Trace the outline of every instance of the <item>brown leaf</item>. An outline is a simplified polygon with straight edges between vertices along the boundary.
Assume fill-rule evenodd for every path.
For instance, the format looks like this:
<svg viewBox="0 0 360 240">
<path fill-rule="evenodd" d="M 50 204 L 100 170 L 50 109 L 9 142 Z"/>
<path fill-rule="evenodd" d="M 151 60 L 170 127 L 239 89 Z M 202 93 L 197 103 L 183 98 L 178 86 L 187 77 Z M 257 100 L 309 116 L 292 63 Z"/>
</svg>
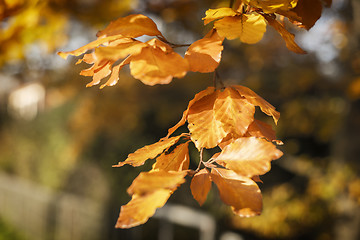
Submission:
<svg viewBox="0 0 360 240">
<path fill-rule="evenodd" d="M 223 92 L 219 92 L 214 104 L 214 111 L 215 119 L 221 122 L 222 127 L 226 133 L 230 133 L 237 137 L 243 136 L 247 131 L 248 127 L 254 120 L 253 116 L 255 112 L 255 106 L 250 103 L 244 98 L 235 90 L 231 88 L 225 88 Z"/>
<path fill-rule="evenodd" d="M 209 172 L 205 169 L 202 169 L 193 176 L 190 187 L 192 195 L 193 195 L 194 199 L 198 202 L 200 206 L 205 202 L 209 191 L 210 191 L 211 187 L 211 181 Z"/>
<path fill-rule="evenodd" d="M 213 28 L 204 38 L 193 43 L 188 49 L 185 54 L 185 58 L 189 63 L 190 71 L 197 72 L 207 73 L 208 72 L 213 72 L 218 66 L 221 59 L 221 55 L 223 48 L 222 43 L 224 39 L 220 37 Z"/>
<path fill-rule="evenodd" d="M 273 117 L 275 123 L 277 124 L 278 120 L 280 117 L 280 113 L 275 110 L 275 107 L 274 107 L 265 100 L 258 95 L 254 92 L 248 88 L 243 86 L 236 85 L 231 87 L 235 88 L 238 92 L 239 92 L 241 96 L 245 97 L 249 102 L 256 106 L 259 106 L 262 112 L 263 112 L 268 115 Z"/>
<path fill-rule="evenodd" d="M 123 162 L 119 162 L 117 165 L 113 165 L 113 167 L 120 167 L 126 164 L 128 164 L 137 167 L 135 166 L 140 166 L 144 164 L 146 160 L 155 158 L 157 156 L 175 144 L 179 141 L 181 137 L 185 136 L 185 134 L 184 134 L 170 138 L 164 139 L 158 142 L 151 145 L 146 146 L 137 150 L 133 153 L 129 154 L 127 159 Z"/>
<path fill-rule="evenodd" d="M 263 139 L 252 137 L 243 137 L 235 140 L 224 148 L 220 154 L 215 158 L 216 162 L 225 167 L 234 171 L 243 176 L 250 177 L 256 175 L 260 175 L 264 174 L 270 170 L 270 162 L 281 157 L 282 156 L 282 152 L 276 148 L 274 144 Z"/>
<path fill-rule="evenodd" d="M 127 190 L 130 196 L 134 194 L 139 195 L 144 195 L 161 189 L 165 189 L 173 191 L 181 184 L 185 182 L 184 178 L 187 174 L 187 171 L 172 171 L 168 172 L 163 170 L 152 170 L 149 172 L 143 172 L 139 174 L 137 178 L 135 178 L 133 182 Z"/>
<path fill-rule="evenodd" d="M 125 37 L 134 38 L 144 35 L 153 36 L 162 35 L 157 28 L 156 24 L 149 18 L 143 15 L 139 14 L 134 14 L 124 17 L 123 17 L 111 22 L 105 29 L 97 33 L 97 37 L 119 35 L 121 35 Z"/>
<path fill-rule="evenodd" d="M 190 132 L 190 136 L 195 145 L 198 149 L 205 148 L 212 148 L 218 145 L 221 141 L 227 134 L 222 127 L 222 123 L 216 119 L 214 112 L 214 104 L 216 100 L 219 90 L 204 97 L 197 101 L 189 108 L 187 122 L 188 120 L 188 128 Z"/>
<path fill-rule="evenodd" d="M 208 88 L 196 94 L 194 98 L 190 101 L 187 108 L 183 113 L 181 120 L 174 126 L 168 130 L 168 133 L 167 138 L 181 126 L 184 125 L 187 119 L 188 115 L 189 108 L 196 102 L 202 98 L 214 92 L 216 88 L 212 87 L 208 87 Z"/>
<path fill-rule="evenodd" d="M 233 171 L 225 169 L 213 168 L 211 172 L 211 177 L 212 181 L 216 184 L 221 198 L 224 203 L 231 206 L 234 213 L 242 217 L 249 217 L 261 214 L 262 208 L 262 198 L 260 190 L 254 181 L 249 178 L 239 175 Z"/>
<path fill-rule="evenodd" d="M 283 25 L 276 20 L 272 18 L 272 17 L 268 15 L 264 15 L 265 18 L 269 24 L 271 26 L 280 34 L 285 41 L 287 48 L 292 51 L 299 54 L 306 54 L 306 52 L 297 45 L 294 39 L 295 39 L 295 35 L 293 34 L 292 34 L 285 29 Z"/>
<path fill-rule="evenodd" d="M 188 142 L 179 145 L 170 153 L 163 152 L 156 160 L 155 164 L 153 165 L 153 169 L 157 169 L 167 171 L 178 171 L 187 170 L 189 166 L 189 157 Z"/>
<path fill-rule="evenodd" d="M 141 196 L 137 195 L 133 195 L 132 199 L 125 205 L 121 207 L 120 213 L 119 217 L 115 226 L 117 228 L 131 228 L 142 224 L 146 222 L 150 217 L 154 215 L 157 208 L 164 206 L 168 199 L 171 195 L 171 191 L 164 189 L 160 189 L 149 194 Z"/>
<path fill-rule="evenodd" d="M 132 57 L 130 64 L 131 75 L 136 78 L 142 81 L 144 84 L 152 86 L 156 84 L 166 84 L 170 83 L 173 77 L 181 78 L 185 75 L 189 67 L 187 61 L 178 54 L 173 51 L 171 47 L 161 41 L 157 39 L 153 39 L 147 42 L 149 46 L 142 49 L 141 53 Z"/>
</svg>

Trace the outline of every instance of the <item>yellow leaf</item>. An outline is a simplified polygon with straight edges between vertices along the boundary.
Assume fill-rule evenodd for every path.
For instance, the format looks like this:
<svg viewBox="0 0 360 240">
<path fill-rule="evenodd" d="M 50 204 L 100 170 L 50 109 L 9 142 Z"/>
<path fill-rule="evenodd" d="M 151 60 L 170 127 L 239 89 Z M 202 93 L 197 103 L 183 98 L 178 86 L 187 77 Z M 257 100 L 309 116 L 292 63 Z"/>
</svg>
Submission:
<svg viewBox="0 0 360 240">
<path fill-rule="evenodd" d="M 298 1 L 299 0 L 260 0 L 262 1 L 256 0 L 243 0 L 244 3 L 248 4 L 253 7 L 257 8 L 261 8 L 264 12 L 265 13 L 274 13 L 277 11 L 287 11 L 295 7 Z"/>
<path fill-rule="evenodd" d="M 185 136 L 185 134 L 181 134 L 183 135 L 175 136 L 177 137 L 168 138 L 158 142 L 151 145 L 146 146 L 137 150 L 133 153 L 129 154 L 127 159 L 123 162 L 119 162 L 117 165 L 113 165 L 113 167 L 120 167 L 126 164 L 128 164 L 134 166 L 140 166 L 144 164 L 146 160 L 155 158 L 157 156 L 167 149 L 174 145 L 175 144 L 179 141 L 181 137 Z"/>
<path fill-rule="evenodd" d="M 226 133 L 230 133 L 237 137 L 243 136 L 247 131 L 248 127 L 254 120 L 253 116 L 255 112 L 255 106 L 250 103 L 244 98 L 235 90 L 231 88 L 225 88 L 225 91 L 219 92 L 214 105 L 214 111 L 215 119 L 221 122 L 222 127 Z"/>
<path fill-rule="evenodd" d="M 136 78 L 142 81 L 144 84 L 152 86 L 156 84 L 166 84 L 170 83 L 173 77 L 180 78 L 184 76 L 188 70 L 188 65 L 187 61 L 178 54 L 173 51 L 168 45 L 156 39 L 153 39 L 148 42 L 148 47 L 142 49 L 141 53 L 137 55 L 132 57 L 130 64 L 131 75 Z"/>
<path fill-rule="evenodd" d="M 219 192 L 221 198 L 224 203 L 231 206 L 234 213 L 242 217 L 248 217 L 255 216 L 260 214 L 262 210 L 262 198 L 260 190 L 254 181 L 247 177 L 241 176 L 230 170 L 217 168 L 213 168 L 211 172 L 211 178 L 218 188 Z"/>
<path fill-rule="evenodd" d="M 299 54 L 306 54 L 306 52 L 297 45 L 294 39 L 295 38 L 294 34 L 292 34 L 285 29 L 284 26 L 270 16 L 268 15 L 264 15 L 265 18 L 269 24 L 271 26 L 280 34 L 285 41 L 287 48 L 292 51 Z"/>
<path fill-rule="evenodd" d="M 205 14 L 206 16 L 201 19 L 205 21 L 204 22 L 205 25 L 215 20 L 220 19 L 225 17 L 229 17 L 237 15 L 238 13 L 233 10 L 234 9 L 228 8 L 219 8 L 217 9 L 208 9 Z"/>
<path fill-rule="evenodd" d="M 262 175 L 270 170 L 270 162 L 281 157 L 282 156 L 282 152 L 276 148 L 274 144 L 263 139 L 252 137 L 243 137 L 235 140 L 224 148 L 220 154 L 215 158 L 216 162 L 234 171 L 243 176 L 250 177 L 257 175 Z"/>
<path fill-rule="evenodd" d="M 107 36 L 120 35 L 131 38 L 135 38 L 143 35 L 154 36 L 161 35 L 160 31 L 157 28 L 156 24 L 149 18 L 143 15 L 139 14 L 134 14 L 124 17 L 120 18 L 112 22 L 103 30 L 97 33 L 97 37 Z"/>
<path fill-rule="evenodd" d="M 109 60 L 116 61 L 120 59 L 123 59 L 130 55 L 139 55 L 142 49 L 143 48 L 147 46 L 146 44 L 139 41 L 133 40 L 129 40 L 131 41 L 126 41 L 116 44 L 118 45 L 113 46 L 99 47 L 95 49 L 95 55 L 98 61 L 100 62 L 104 60 Z"/>
<path fill-rule="evenodd" d="M 248 88 L 243 86 L 237 85 L 231 87 L 235 88 L 238 91 L 240 95 L 246 98 L 246 100 L 253 104 L 253 105 L 258 106 L 260 107 L 261 111 L 268 115 L 273 117 L 275 123 L 277 124 L 278 121 L 280 117 L 280 113 L 275 110 L 275 107 L 274 107 L 269 103 L 254 92 Z"/>
<path fill-rule="evenodd" d="M 193 176 L 190 187 L 192 195 L 193 195 L 194 199 L 198 202 L 200 206 L 204 203 L 211 188 L 211 181 L 209 172 L 205 169 L 202 169 Z"/>
<path fill-rule="evenodd" d="M 150 217 L 154 215 L 157 208 L 164 206 L 168 199 L 171 195 L 171 190 L 161 189 L 148 194 L 143 196 L 133 195 L 132 199 L 126 205 L 122 206 L 120 211 L 120 215 L 115 226 L 117 228 L 131 228 L 142 224 L 146 222 Z"/>
<path fill-rule="evenodd" d="M 190 136 L 195 145 L 198 149 L 205 148 L 212 148 L 218 145 L 221 141 L 227 134 L 222 127 L 222 123 L 215 118 L 214 109 L 214 104 L 218 94 L 219 90 L 204 97 L 197 101 L 189 108 L 187 122 L 188 120 L 188 128 L 190 132 Z"/>
<path fill-rule="evenodd" d="M 162 170 L 153 170 L 149 172 L 143 172 L 139 174 L 137 178 L 135 178 L 133 182 L 127 191 L 131 195 L 135 194 L 138 195 L 144 195 L 158 190 L 163 189 L 174 191 L 181 184 L 185 182 L 184 178 L 187 174 L 187 171 L 173 171 L 169 172 Z"/>
<path fill-rule="evenodd" d="M 253 44 L 259 42 L 262 38 L 266 30 L 266 24 L 265 20 L 263 16 L 254 12 L 249 14 L 243 14 L 239 16 L 229 17 L 225 17 L 219 20 L 214 23 L 214 27 L 217 29 L 218 33 L 221 37 L 225 37 L 230 40 L 238 38 L 244 43 Z"/>
<path fill-rule="evenodd" d="M 153 169 L 157 169 L 167 171 L 178 171 L 187 170 L 189 166 L 189 157 L 188 142 L 185 142 L 187 143 L 181 144 L 174 149 L 171 153 L 167 153 L 165 152 L 160 155 L 156 160 L 155 164 L 153 165 Z"/>
<path fill-rule="evenodd" d="M 174 126 L 168 130 L 168 133 L 167 138 L 181 126 L 184 125 L 187 119 L 188 115 L 189 108 L 196 102 L 202 98 L 214 92 L 216 88 L 212 87 L 208 87 L 208 88 L 196 94 L 194 98 L 190 101 L 187 108 L 183 113 L 181 120 Z"/>
</svg>

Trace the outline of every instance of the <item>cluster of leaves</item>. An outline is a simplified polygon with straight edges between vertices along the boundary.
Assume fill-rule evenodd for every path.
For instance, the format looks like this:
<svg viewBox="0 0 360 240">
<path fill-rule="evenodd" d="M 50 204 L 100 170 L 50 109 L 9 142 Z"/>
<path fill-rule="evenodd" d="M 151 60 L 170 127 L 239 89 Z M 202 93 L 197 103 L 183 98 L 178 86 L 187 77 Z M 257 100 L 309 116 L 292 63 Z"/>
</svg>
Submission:
<svg viewBox="0 0 360 240">
<path fill-rule="evenodd" d="M 259 177 L 269 171 L 271 161 L 280 158 L 282 154 L 273 143 L 283 144 L 275 138 L 275 133 L 271 126 L 254 118 L 256 105 L 266 114 L 272 117 L 276 124 L 280 116 L 273 106 L 248 88 L 236 85 L 218 88 L 210 87 L 196 94 L 190 102 L 181 119 L 175 126 L 169 129 L 167 136 L 156 143 L 144 147 L 129 155 L 126 160 L 118 163 L 115 167 L 120 167 L 127 164 L 135 167 L 143 165 L 148 159 L 156 159 L 150 171 L 141 173 L 133 182 L 127 191 L 133 198 L 122 207 L 116 227 L 123 228 L 133 227 L 144 223 L 154 214 L 156 209 L 163 206 L 174 191 L 184 182 L 186 176 L 191 176 L 191 192 L 200 205 L 204 203 L 211 188 L 211 183 L 214 182 L 224 203 L 231 206 L 235 214 L 246 217 L 260 215 L 262 208 L 262 196 L 256 182 L 261 181 Z M 230 8 L 209 9 L 203 19 L 206 25 L 214 21 L 214 26 L 205 37 L 189 45 L 182 45 L 171 43 L 165 38 L 151 19 L 141 14 L 136 14 L 117 19 L 97 34 L 98 39 L 74 51 L 60 52 L 59 55 L 65 58 L 69 55 L 83 56 L 77 63 L 83 62 L 93 65 L 79 74 L 93 78 L 87 86 L 97 85 L 107 77 L 107 82 L 102 84 L 101 88 L 115 85 L 119 80 L 119 72 L 125 65 L 129 65 L 131 75 L 147 85 L 164 84 L 170 83 L 174 77 L 181 78 L 189 71 L 206 73 L 215 71 L 220 62 L 224 39 L 239 39 L 243 42 L 252 44 L 261 40 L 268 24 L 280 33 L 289 49 L 297 53 L 306 53 L 294 42 L 294 35 L 285 30 L 283 18 L 287 17 L 295 25 L 308 29 L 312 27 L 318 18 L 317 14 L 322 11 L 322 1 L 292 0 L 269 0 L 265 1 L 245 0 L 232 2 Z M 189 143 L 193 143 L 199 152 L 198 169 L 189 169 Z M 217 153 L 207 160 L 203 159 L 203 149 L 218 149 Z M 170 137 L 178 128 L 187 123 L 189 132 Z M 189 46 L 183 57 L 173 49 L 185 46 Z M 143 34 L 154 38 L 144 42 L 138 40 Z M 327 5 L 332 1 L 326 1 Z"/>
</svg>

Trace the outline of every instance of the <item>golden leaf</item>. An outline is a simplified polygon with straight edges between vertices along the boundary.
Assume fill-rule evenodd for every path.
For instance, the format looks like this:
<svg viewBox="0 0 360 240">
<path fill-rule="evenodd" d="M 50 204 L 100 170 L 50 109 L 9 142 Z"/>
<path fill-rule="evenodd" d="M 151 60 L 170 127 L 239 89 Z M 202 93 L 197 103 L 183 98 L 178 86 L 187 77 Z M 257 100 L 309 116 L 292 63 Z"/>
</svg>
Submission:
<svg viewBox="0 0 360 240">
<path fill-rule="evenodd" d="M 269 24 L 271 26 L 280 34 L 285 41 L 287 48 L 292 51 L 299 54 L 306 54 L 306 52 L 297 45 L 294 39 L 295 38 L 294 34 L 292 34 L 285 29 L 283 25 L 276 20 L 272 18 L 272 17 L 268 15 L 264 15 L 265 18 Z"/>
<path fill-rule="evenodd" d="M 214 27 L 217 29 L 218 33 L 221 37 L 225 37 L 230 40 L 234 39 L 239 38 L 241 42 L 252 44 L 259 42 L 262 38 L 266 30 L 266 24 L 265 20 L 263 16 L 254 12 L 249 14 L 243 14 L 239 16 L 229 17 L 225 17 L 219 20 L 214 23 Z"/>
<path fill-rule="evenodd" d="M 230 133 L 237 137 L 243 136 L 246 132 L 249 126 L 254 120 L 253 116 L 255 112 L 255 106 L 250 103 L 244 98 L 235 90 L 231 88 L 225 88 L 223 92 L 219 92 L 214 104 L 214 112 L 215 118 L 220 122 L 222 127 L 226 133 Z"/>
<path fill-rule="evenodd" d="M 202 169 L 193 176 L 190 187 L 192 195 L 193 195 L 194 199 L 198 202 L 200 206 L 205 202 L 209 191 L 210 191 L 211 187 L 211 181 L 209 172 L 205 169 Z"/>
<path fill-rule="evenodd" d="M 121 207 L 120 213 L 119 217 L 115 226 L 117 228 L 131 228 L 142 224 L 146 222 L 150 217 L 154 215 L 157 208 L 164 206 L 168 199 L 171 195 L 171 191 L 164 189 L 160 189 L 149 194 L 141 196 L 137 195 L 133 195 L 131 200 L 125 205 Z"/>
<path fill-rule="evenodd" d="M 204 97 L 197 101 L 189 108 L 187 120 L 189 124 L 188 123 L 188 128 L 190 132 L 190 136 L 195 145 L 198 149 L 205 148 L 212 148 L 218 145 L 221 141 L 227 134 L 222 127 L 222 123 L 216 119 L 214 112 L 214 104 L 216 100 L 219 90 Z"/>
<path fill-rule="evenodd" d="M 256 0 L 243 0 L 244 3 L 248 4 L 253 7 L 262 9 L 264 13 L 274 13 L 277 11 L 287 11 L 295 7 L 298 1 L 298 0 L 260 0 L 262 1 Z"/>
<path fill-rule="evenodd" d="M 276 137 L 275 132 L 272 127 L 272 126 L 266 123 L 256 119 L 254 119 L 254 121 L 249 125 L 247 134 L 250 136 L 253 136 L 259 138 L 264 138 L 268 140 L 268 141 L 272 141 L 276 140 Z"/>
<path fill-rule="evenodd" d="M 216 88 L 212 87 L 208 87 L 208 88 L 196 94 L 194 98 L 190 101 L 187 108 L 183 113 L 181 120 L 174 126 L 172 128 L 168 129 L 168 135 L 165 137 L 167 138 L 181 126 L 184 125 L 187 119 L 188 115 L 189 108 L 196 102 L 202 98 L 214 92 Z"/>
<path fill-rule="evenodd" d="M 156 24 L 149 18 L 143 15 L 139 14 L 135 14 L 120 18 L 112 22 L 103 30 L 97 33 L 97 37 L 110 36 L 117 35 L 121 35 L 125 37 L 134 38 L 144 35 L 153 36 L 161 35 L 160 31 L 157 28 Z"/>
<path fill-rule="evenodd" d="M 274 144 L 263 139 L 252 137 L 243 137 L 235 140 L 231 143 L 226 146 L 219 155 L 215 158 L 216 162 L 234 171 L 243 176 L 250 177 L 256 175 L 260 175 L 264 174 L 270 170 L 270 162 L 281 157 L 282 156 L 282 152 L 276 148 Z"/>
<path fill-rule="evenodd" d="M 231 87 L 235 88 L 238 91 L 240 95 L 246 98 L 246 100 L 253 104 L 253 105 L 258 106 L 260 107 L 261 111 L 268 115 L 273 117 L 275 123 L 277 124 L 278 120 L 280 117 L 280 113 L 275 110 L 275 107 L 274 107 L 269 103 L 254 92 L 248 88 L 243 86 L 237 85 Z"/>
<path fill-rule="evenodd" d="M 120 167 L 126 164 L 128 164 L 134 166 L 140 166 L 144 164 L 146 160 L 155 158 L 157 156 L 167 149 L 174 145 L 175 144 L 179 141 L 181 137 L 185 136 L 185 134 L 165 139 L 151 145 L 146 146 L 137 150 L 133 153 L 129 154 L 127 159 L 123 162 L 119 162 L 117 165 L 113 165 L 113 167 Z"/>
<path fill-rule="evenodd" d="M 254 181 L 249 178 L 239 175 L 233 171 L 225 169 L 213 168 L 211 172 L 211 178 L 218 188 L 221 199 L 224 203 L 231 206 L 234 213 L 242 217 L 248 217 L 255 216 L 260 214 L 262 210 L 262 198 L 260 190 Z"/>
<path fill-rule="evenodd" d="M 217 33 L 213 28 L 204 38 L 193 43 L 188 49 L 185 54 L 185 59 L 189 61 L 190 71 L 197 72 L 207 73 L 208 72 L 213 72 L 218 66 L 221 59 L 221 55 L 223 48 L 222 44 L 223 40 Z"/>
<path fill-rule="evenodd" d="M 184 177 L 187 175 L 187 171 L 170 171 L 170 172 L 162 170 L 152 170 L 149 172 L 143 172 L 139 174 L 137 178 L 135 178 L 128 190 L 129 196 L 134 194 L 139 195 L 144 195 L 161 189 L 165 189 L 173 191 L 181 184 L 185 181 Z"/>
<path fill-rule="evenodd" d="M 104 60 L 109 60 L 116 61 L 120 59 L 123 59 L 130 55 L 136 55 L 140 54 L 143 48 L 148 46 L 145 43 L 135 40 L 124 38 L 122 42 L 117 42 L 117 45 L 113 44 L 113 46 L 99 47 L 95 49 L 95 54 L 97 61 L 101 62 Z"/>
<path fill-rule="evenodd" d="M 238 13 L 233 10 L 234 9 L 228 8 L 219 8 L 217 9 L 208 9 L 205 14 L 206 16 L 201 19 L 205 21 L 204 22 L 205 25 L 215 20 L 220 19 L 225 17 L 229 17 L 237 15 Z"/>
<path fill-rule="evenodd" d="M 178 145 L 172 152 L 167 154 L 166 152 L 162 153 L 156 160 L 156 161 L 153 166 L 153 169 L 156 169 L 168 171 L 178 171 L 187 170 L 190 162 L 188 146 L 188 142 L 186 142 L 186 143 Z"/>
<path fill-rule="evenodd" d="M 143 48 L 140 54 L 133 56 L 130 65 L 131 75 L 136 78 L 140 80 L 145 84 L 152 86 L 156 84 L 169 84 L 174 76 L 179 78 L 184 77 L 189 67 L 187 61 L 178 54 L 173 51 L 171 47 L 161 41 L 157 39 L 153 39 L 147 42 L 150 47 Z"/>
</svg>

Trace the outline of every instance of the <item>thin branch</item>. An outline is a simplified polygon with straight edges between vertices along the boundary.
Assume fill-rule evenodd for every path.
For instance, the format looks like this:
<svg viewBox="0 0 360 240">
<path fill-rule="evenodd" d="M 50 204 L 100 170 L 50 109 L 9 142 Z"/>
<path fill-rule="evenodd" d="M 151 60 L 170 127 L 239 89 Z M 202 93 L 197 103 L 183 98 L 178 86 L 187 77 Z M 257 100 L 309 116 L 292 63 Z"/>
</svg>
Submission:
<svg viewBox="0 0 360 240">
<path fill-rule="evenodd" d="M 200 158 L 198 166 L 196 170 L 194 171 L 197 172 L 200 170 L 201 165 L 203 162 L 203 148 L 201 148 L 200 153 Z"/>
<path fill-rule="evenodd" d="M 164 36 L 160 35 L 158 36 L 157 36 L 159 40 L 160 40 L 169 45 L 173 48 L 182 47 L 187 47 L 191 45 L 192 44 L 177 44 L 169 42 Z"/>
<path fill-rule="evenodd" d="M 234 3 L 234 0 L 230 0 L 229 7 L 229 8 L 233 8 L 232 7 Z"/>
</svg>

